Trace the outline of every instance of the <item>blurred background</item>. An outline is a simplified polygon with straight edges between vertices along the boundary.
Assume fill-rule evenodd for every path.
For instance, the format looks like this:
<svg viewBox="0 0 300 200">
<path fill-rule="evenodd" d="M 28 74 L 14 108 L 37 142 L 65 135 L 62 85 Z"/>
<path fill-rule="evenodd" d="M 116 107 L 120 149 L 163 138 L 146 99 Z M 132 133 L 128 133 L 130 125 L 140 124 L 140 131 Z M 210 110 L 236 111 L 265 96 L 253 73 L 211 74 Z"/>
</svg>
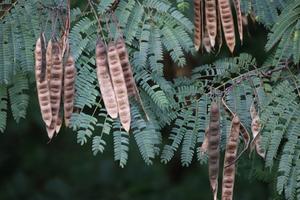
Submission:
<svg viewBox="0 0 300 200">
<path fill-rule="evenodd" d="M 76 143 L 76 134 L 63 127 L 59 135 L 48 144 L 47 135 L 43 125 L 38 107 L 36 94 L 34 89 L 31 93 L 31 102 L 29 107 L 27 119 L 18 124 L 13 121 L 10 115 L 6 132 L 0 135 L 0 200 L 65 200 L 69 199 L 78 200 L 100 199 L 105 200 L 154 200 L 158 199 L 165 200 L 208 200 L 213 199 L 209 184 L 207 165 L 200 165 L 196 160 L 190 168 L 182 167 L 178 156 L 166 165 L 160 163 L 158 158 L 152 166 L 146 166 L 137 150 L 135 142 L 131 139 L 128 164 L 123 170 L 113 159 L 112 140 L 108 141 L 107 147 L 103 155 L 93 156 L 90 143 L 82 146 Z M 262 169 L 261 160 L 249 161 L 248 155 L 244 155 L 238 164 L 238 170 L 234 192 L 234 199 L 241 200 L 263 200 L 272 199 L 272 177 L 256 170 Z M 247 52 L 253 55 L 260 62 L 264 55 L 264 43 L 266 39 L 266 33 L 262 26 L 254 25 L 246 30 L 247 38 L 242 48 L 237 52 Z M 196 65 L 214 60 L 215 56 L 203 56 L 196 58 L 191 58 L 187 71 Z M 77 6 L 85 7 L 84 1 L 72 1 L 72 7 Z M 221 52 L 220 55 L 233 56 Z M 169 76 L 173 76 L 174 72 L 169 72 Z M 167 132 L 163 135 L 167 138 Z M 260 173 L 259 178 L 255 177 Z M 221 192 L 221 184 L 219 187 Z"/>
</svg>

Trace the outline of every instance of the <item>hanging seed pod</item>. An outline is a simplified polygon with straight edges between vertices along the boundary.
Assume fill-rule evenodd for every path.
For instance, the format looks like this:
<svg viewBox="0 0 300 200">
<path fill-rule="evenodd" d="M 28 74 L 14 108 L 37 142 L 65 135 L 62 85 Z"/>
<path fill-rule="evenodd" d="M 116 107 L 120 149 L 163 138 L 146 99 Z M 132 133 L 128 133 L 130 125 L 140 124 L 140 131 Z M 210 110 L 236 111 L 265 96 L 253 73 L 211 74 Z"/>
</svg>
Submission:
<svg viewBox="0 0 300 200">
<path fill-rule="evenodd" d="M 123 73 L 123 71 L 119 57 L 117 50 L 115 46 L 114 42 L 110 42 L 108 46 L 108 60 L 110 72 L 111 77 L 116 97 L 118 108 L 120 120 L 123 127 L 127 132 L 129 132 L 131 120 L 130 108 L 127 91 L 125 80 Z"/>
<path fill-rule="evenodd" d="M 229 0 L 218 0 L 218 6 L 220 13 L 223 30 L 226 42 L 231 52 L 233 52 L 235 47 L 235 36 L 234 23 L 231 8 Z"/>
<path fill-rule="evenodd" d="M 234 186 L 235 176 L 235 164 L 234 162 L 236 158 L 237 154 L 239 138 L 240 126 L 240 120 L 238 116 L 234 116 L 233 121 L 232 119 L 231 131 L 227 142 L 224 161 L 223 175 L 222 194 L 222 200 L 232 200 Z"/>
<path fill-rule="evenodd" d="M 205 30 L 204 31 L 203 45 L 207 53 L 210 53 L 212 49 L 211 46 L 210 39 L 208 34 L 207 27 L 204 27 Z"/>
<path fill-rule="evenodd" d="M 42 72 L 43 64 L 43 59 L 47 59 L 42 56 L 42 43 L 46 44 L 45 43 L 44 33 L 40 35 L 42 36 L 37 40 L 35 50 L 35 74 L 37 89 L 39 103 L 42 116 L 43 120 L 48 127 L 51 123 L 52 118 L 52 114 L 50 100 L 50 93 L 47 80 L 44 78 L 43 80 L 41 77 Z"/>
<path fill-rule="evenodd" d="M 134 79 L 131 65 L 129 59 L 128 54 L 126 49 L 126 45 L 123 38 L 119 38 L 116 43 L 116 46 L 121 64 L 123 71 L 124 76 L 126 84 L 126 86 L 128 94 L 129 97 L 134 96 L 138 99 L 137 90 L 136 84 Z"/>
<path fill-rule="evenodd" d="M 194 0 L 194 43 L 196 51 L 199 51 L 200 46 L 201 47 L 202 29 L 202 20 L 201 6 L 202 0 Z"/>
<path fill-rule="evenodd" d="M 202 144 L 200 148 L 200 151 L 201 155 L 202 155 L 207 152 L 208 146 L 208 139 L 207 135 L 208 131 L 208 128 L 206 128 L 205 132 L 205 136 Z"/>
<path fill-rule="evenodd" d="M 52 42 L 52 64 L 50 80 L 50 94 L 52 113 L 52 121 L 50 126 L 49 127 L 49 132 L 47 132 L 51 135 L 48 135 L 50 139 L 53 137 L 53 129 L 56 130 L 56 127 L 60 109 L 61 98 L 62 86 L 63 73 L 62 56 L 60 46 L 58 42 Z"/>
<path fill-rule="evenodd" d="M 265 152 L 261 146 L 261 137 L 260 133 L 261 129 L 260 120 L 258 113 L 256 111 L 254 104 L 252 104 L 250 108 L 250 113 L 252 120 L 251 124 L 251 128 L 253 139 L 250 146 L 251 147 L 251 151 L 255 148 L 258 155 L 262 157 L 263 158 L 265 158 Z"/>
<path fill-rule="evenodd" d="M 100 39 L 98 39 L 96 46 L 96 58 L 97 72 L 97 76 L 103 101 L 107 111 L 110 117 L 114 119 L 118 117 L 118 107 L 115 94 L 112 83 L 110 75 L 108 69 L 107 57 L 106 52 L 106 48 L 104 42 Z"/>
<path fill-rule="evenodd" d="M 52 40 L 49 40 L 47 47 L 46 56 L 46 75 L 47 73 L 46 77 L 49 84 L 51 76 L 52 60 Z"/>
<path fill-rule="evenodd" d="M 73 112 L 74 101 L 75 93 L 75 85 L 76 69 L 74 60 L 72 56 L 70 54 L 64 69 L 64 118 L 66 126 L 69 126 L 69 122 L 71 118 L 71 116 Z"/>
<path fill-rule="evenodd" d="M 241 10 L 241 5 L 240 0 L 233 0 L 235 8 L 237 19 L 238 24 L 238 28 L 239 36 L 242 43 L 243 40 L 243 22 Z"/>
<path fill-rule="evenodd" d="M 210 184 L 213 192 L 214 198 L 214 200 L 218 199 L 217 198 L 218 186 L 219 162 L 220 152 L 219 146 L 220 140 L 220 123 L 219 119 L 220 117 L 219 108 L 216 102 L 211 103 L 210 116 L 209 129 L 207 134 L 208 140 L 208 155 L 209 161 L 208 159 Z"/>
<path fill-rule="evenodd" d="M 217 12 L 216 0 L 205 0 L 205 12 L 206 26 L 208 34 L 210 41 L 211 47 L 214 47 L 215 45 L 215 40 L 217 33 Z"/>
</svg>

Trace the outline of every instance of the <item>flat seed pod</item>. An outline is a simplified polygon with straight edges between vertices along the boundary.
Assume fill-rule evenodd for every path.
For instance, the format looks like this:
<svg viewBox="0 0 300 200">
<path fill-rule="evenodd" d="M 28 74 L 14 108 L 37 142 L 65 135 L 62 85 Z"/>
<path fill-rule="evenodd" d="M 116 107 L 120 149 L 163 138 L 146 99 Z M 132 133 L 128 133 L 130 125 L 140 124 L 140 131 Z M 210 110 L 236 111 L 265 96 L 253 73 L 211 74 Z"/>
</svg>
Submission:
<svg viewBox="0 0 300 200">
<path fill-rule="evenodd" d="M 218 186 L 219 163 L 220 151 L 219 147 L 220 139 L 220 123 L 219 119 L 220 117 L 219 108 L 217 104 L 218 103 L 213 102 L 211 105 L 210 114 L 210 118 L 209 127 L 207 135 L 208 141 L 208 160 L 209 172 L 210 184 L 213 192 L 214 200 L 218 199 L 217 198 Z"/>
<path fill-rule="evenodd" d="M 52 113 L 52 121 L 50 126 L 48 127 L 51 129 L 49 137 L 50 139 L 53 137 L 53 133 L 52 129 L 56 130 L 57 121 L 59 116 L 60 107 L 61 99 L 62 85 L 63 75 L 63 71 L 62 56 L 60 46 L 58 42 L 52 42 L 52 64 L 50 82 L 50 94 Z"/>
<path fill-rule="evenodd" d="M 52 40 L 49 40 L 47 47 L 46 56 L 46 75 L 47 73 L 46 77 L 49 84 L 51 76 L 52 60 Z"/>
<path fill-rule="evenodd" d="M 224 161 L 223 175 L 222 190 L 222 200 L 232 200 L 234 186 L 235 176 L 235 163 L 232 163 L 235 161 L 237 154 L 239 138 L 240 126 L 240 120 L 238 116 L 234 116 L 233 120 L 232 121 L 231 129 L 228 140 L 227 141 L 225 154 Z"/>
<path fill-rule="evenodd" d="M 194 41 L 195 49 L 198 51 L 201 46 L 202 30 L 202 19 L 201 6 L 202 0 L 194 0 Z"/>
<path fill-rule="evenodd" d="M 251 151 L 255 148 L 258 155 L 262 157 L 263 158 L 265 158 L 265 152 L 262 147 L 261 144 L 261 137 L 260 133 L 261 129 L 260 120 L 258 113 L 256 111 L 254 104 L 252 104 L 250 108 L 250 112 L 252 120 L 251 124 L 251 128 L 253 139 L 251 142 Z"/>
<path fill-rule="evenodd" d="M 52 117 L 52 115 L 50 100 L 50 93 L 48 85 L 47 79 L 41 79 L 43 58 L 42 55 L 42 42 L 46 42 L 45 41 L 43 33 L 40 38 L 37 40 L 35 50 L 35 74 L 37 90 L 39 103 L 42 116 L 43 120 L 48 127 L 51 123 Z"/>
<path fill-rule="evenodd" d="M 204 29 L 203 45 L 207 53 L 209 53 L 213 50 L 212 49 L 209 36 L 208 34 L 207 27 L 204 27 L 205 31 Z"/>
<path fill-rule="evenodd" d="M 64 70 L 64 93 L 63 91 L 64 97 L 64 118 L 66 126 L 69 126 L 69 122 L 71 118 L 71 116 L 73 112 L 74 103 L 75 91 L 75 85 L 76 69 L 74 60 L 72 56 L 70 55 L 69 54 Z"/>
<path fill-rule="evenodd" d="M 121 64 L 117 50 L 115 46 L 114 42 L 110 42 L 108 46 L 108 60 L 110 73 L 115 93 L 118 106 L 118 110 L 121 123 L 124 129 L 128 132 L 129 132 L 131 120 L 130 107 L 128 97 L 126 84 L 125 79 L 123 74 L 123 70 Z"/>
<path fill-rule="evenodd" d="M 210 41 L 211 47 L 214 47 L 215 45 L 215 40 L 217 33 L 217 9 L 216 0 L 205 0 L 205 12 L 206 26 L 208 34 Z"/>
<path fill-rule="evenodd" d="M 243 40 L 243 19 L 241 11 L 241 5 L 240 0 L 233 0 L 236 12 L 237 18 L 238 26 L 239 36 L 242 43 Z"/>
<path fill-rule="evenodd" d="M 96 46 L 96 58 L 97 72 L 97 76 L 101 93 L 102 94 L 102 98 L 107 111 L 110 117 L 114 119 L 118 117 L 118 107 L 116 98 L 111 79 L 109 72 L 107 60 L 106 48 L 104 42 L 100 39 L 98 39 Z"/>
<path fill-rule="evenodd" d="M 233 52 L 235 47 L 235 36 L 234 23 L 231 8 L 229 0 L 218 0 L 218 6 L 221 18 L 222 25 L 225 38 L 227 45 L 229 48 L 231 52 Z"/>
<path fill-rule="evenodd" d="M 129 97 L 134 96 L 138 99 L 137 93 L 137 89 L 135 81 L 133 75 L 132 68 L 130 63 L 128 54 L 126 49 L 126 45 L 123 39 L 121 38 L 119 38 L 116 43 L 116 46 L 121 64 L 123 71 L 124 76 L 126 84 L 126 86 L 128 94 Z"/>
</svg>

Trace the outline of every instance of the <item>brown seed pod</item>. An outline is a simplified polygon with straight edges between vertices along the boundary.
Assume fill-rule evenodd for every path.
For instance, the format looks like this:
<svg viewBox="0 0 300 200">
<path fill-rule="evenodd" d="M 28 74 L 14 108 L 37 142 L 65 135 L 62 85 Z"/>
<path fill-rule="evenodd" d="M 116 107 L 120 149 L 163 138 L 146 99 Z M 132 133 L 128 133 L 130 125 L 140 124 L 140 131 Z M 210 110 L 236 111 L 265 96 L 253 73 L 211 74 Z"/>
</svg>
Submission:
<svg viewBox="0 0 300 200">
<path fill-rule="evenodd" d="M 216 0 L 205 0 L 205 12 L 206 26 L 209 38 L 210 38 L 210 42 L 212 48 L 213 47 L 215 46 L 215 40 L 217 33 L 217 9 Z"/>
<path fill-rule="evenodd" d="M 218 6 L 220 13 L 223 30 L 226 42 L 231 52 L 233 52 L 235 47 L 235 36 L 234 23 L 231 8 L 229 0 L 218 0 Z"/>
<path fill-rule="evenodd" d="M 104 42 L 100 39 L 98 39 L 96 46 L 96 58 L 97 72 L 97 76 L 101 93 L 102 94 L 102 98 L 107 111 L 110 117 L 114 119 L 118 117 L 118 107 L 116 98 L 111 79 L 108 68 L 106 49 Z"/>
<path fill-rule="evenodd" d="M 201 46 L 202 30 L 202 17 L 201 8 L 202 0 L 194 0 L 194 41 L 195 49 L 198 51 Z"/>
<path fill-rule="evenodd" d="M 129 132 L 131 120 L 130 108 L 125 80 L 123 73 L 123 71 L 119 57 L 116 47 L 114 42 L 110 42 L 108 46 L 108 60 L 111 78 L 112 80 L 113 86 L 115 93 L 118 106 L 119 115 L 121 123 L 124 129 L 128 132 Z"/>
<path fill-rule="evenodd" d="M 205 137 L 202 144 L 200 148 L 200 151 L 201 155 L 202 155 L 207 152 L 208 144 L 208 139 L 207 135 L 208 131 L 208 128 L 206 128 L 205 131 Z"/>
<path fill-rule="evenodd" d="M 216 102 L 211 103 L 210 116 L 209 129 L 207 134 L 208 140 L 208 158 L 209 172 L 210 184 L 213 192 L 214 198 L 214 200 L 218 199 L 217 198 L 218 186 L 219 163 L 219 159 L 220 155 L 219 149 L 220 137 L 220 123 L 219 119 L 220 117 L 219 108 Z"/>
<path fill-rule="evenodd" d="M 68 126 L 69 126 L 69 122 L 71 118 L 71 116 L 73 112 L 74 101 L 75 93 L 75 85 L 76 69 L 74 60 L 72 56 L 70 55 L 69 54 L 64 70 L 64 93 L 63 91 L 64 97 L 64 115 L 65 125 Z"/>
<path fill-rule="evenodd" d="M 49 84 L 51 76 L 52 60 L 52 40 L 49 40 L 47 47 L 46 56 L 46 75 L 47 73 L 46 77 Z"/>
<path fill-rule="evenodd" d="M 232 200 L 234 186 L 235 176 L 235 163 L 232 163 L 235 161 L 237 154 L 239 138 L 240 126 L 240 120 L 238 116 L 234 116 L 233 121 L 232 119 L 231 131 L 228 139 L 227 142 L 224 160 L 223 176 L 222 193 L 222 200 Z"/>
<path fill-rule="evenodd" d="M 252 119 L 251 128 L 253 139 L 250 146 L 251 151 L 255 148 L 258 155 L 262 157 L 263 158 L 265 158 L 265 152 L 261 146 L 261 137 L 260 133 L 261 129 L 260 119 L 258 114 L 256 111 L 254 104 L 252 104 L 250 108 L 250 114 Z"/>
<path fill-rule="evenodd" d="M 240 0 L 233 0 L 236 12 L 237 18 L 238 26 L 239 36 L 242 43 L 243 40 L 243 22 L 241 10 L 241 5 Z"/>
<path fill-rule="evenodd" d="M 134 96 L 138 99 L 137 89 L 136 84 L 134 79 L 131 65 L 129 59 L 128 54 L 126 49 L 126 45 L 123 38 L 119 38 L 116 43 L 116 46 L 121 64 L 123 71 L 124 76 L 126 84 L 126 86 L 128 94 L 129 97 Z"/>
<path fill-rule="evenodd" d="M 50 94 L 52 113 L 52 121 L 50 127 L 49 125 L 50 130 L 51 128 L 50 135 L 48 135 L 50 139 L 53 137 L 53 131 L 52 129 L 56 130 L 57 121 L 59 116 L 60 107 L 61 99 L 62 86 L 63 72 L 62 56 L 60 46 L 58 42 L 52 42 L 52 64 L 50 80 Z"/>
<path fill-rule="evenodd" d="M 43 120 L 48 127 L 51 123 L 52 118 L 52 114 L 50 100 L 50 93 L 48 85 L 47 79 L 41 79 L 43 58 L 42 57 L 42 42 L 46 42 L 45 41 L 43 33 L 40 38 L 37 40 L 35 50 L 35 74 L 37 89 L 38 96 L 40 108 Z"/>
<path fill-rule="evenodd" d="M 206 25 L 204 28 L 206 30 L 204 30 L 203 45 L 206 51 L 206 52 L 210 53 L 212 49 L 211 46 L 210 39 L 208 33 Z"/>
</svg>

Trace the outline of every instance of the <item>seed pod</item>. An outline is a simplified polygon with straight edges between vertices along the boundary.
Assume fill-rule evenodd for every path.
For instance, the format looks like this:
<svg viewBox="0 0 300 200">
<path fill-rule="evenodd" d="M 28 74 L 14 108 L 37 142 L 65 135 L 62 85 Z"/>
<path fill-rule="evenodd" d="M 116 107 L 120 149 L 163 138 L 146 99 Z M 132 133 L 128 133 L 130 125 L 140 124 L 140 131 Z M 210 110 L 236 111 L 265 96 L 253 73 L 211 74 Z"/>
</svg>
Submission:
<svg viewBox="0 0 300 200">
<path fill-rule="evenodd" d="M 47 76 L 46 77 L 49 84 L 51 76 L 52 60 L 52 40 L 49 40 L 47 47 L 46 56 L 46 72 Z"/>
<path fill-rule="evenodd" d="M 258 155 L 262 157 L 263 158 L 265 158 L 265 152 L 261 146 L 261 137 L 260 133 L 261 129 L 260 120 L 258 113 L 256 111 L 254 104 L 252 104 L 250 108 L 250 114 L 252 119 L 251 128 L 253 139 L 250 146 L 251 147 L 251 151 L 255 148 Z"/>
<path fill-rule="evenodd" d="M 35 74 L 37 89 L 38 96 L 40 108 L 43 120 L 48 127 L 51 123 L 52 117 L 52 115 L 50 100 L 50 93 L 47 80 L 45 78 L 41 80 L 43 57 L 42 56 L 42 42 L 46 42 L 45 41 L 43 33 L 40 38 L 37 40 L 35 50 Z"/>
<path fill-rule="evenodd" d="M 208 159 L 209 169 L 209 175 L 211 187 L 214 195 L 214 200 L 218 199 L 217 198 L 218 186 L 219 162 L 220 153 L 219 150 L 220 136 L 220 124 L 219 120 L 220 116 L 218 104 L 214 102 L 211 105 L 210 114 L 210 118 L 208 134 L 207 133 L 208 139 L 208 155 L 209 161 Z"/>
<path fill-rule="evenodd" d="M 237 18 L 238 26 L 239 36 L 242 43 L 243 40 L 243 21 L 242 17 L 241 8 L 240 0 L 233 0 L 236 12 Z"/>
<path fill-rule="evenodd" d="M 53 137 L 53 133 L 52 129 L 56 130 L 56 127 L 60 109 L 61 97 L 62 85 L 63 73 L 62 56 L 60 46 L 58 42 L 52 42 L 52 64 L 50 80 L 50 94 L 52 113 L 52 121 L 50 126 L 48 127 L 51 129 L 49 137 L 50 139 Z"/>
<path fill-rule="evenodd" d="M 238 147 L 239 136 L 240 128 L 240 120 L 238 116 L 234 116 L 233 121 L 232 119 L 231 131 L 228 139 L 227 142 L 224 160 L 223 176 L 222 193 L 222 200 L 232 200 L 233 192 L 235 177 L 235 163 L 232 163 L 235 161 L 237 153 Z"/>
<path fill-rule="evenodd" d="M 126 85 L 121 64 L 117 50 L 115 46 L 114 42 L 110 42 L 108 46 L 108 60 L 111 77 L 115 93 L 118 106 L 119 115 L 121 123 L 124 129 L 128 132 L 129 132 L 131 120 L 130 109 Z"/>
<path fill-rule="evenodd" d="M 211 50 L 211 45 L 210 40 L 207 29 L 207 27 L 204 27 L 205 31 L 204 29 L 203 45 L 206 51 L 206 52 L 210 53 L 212 49 Z"/>
<path fill-rule="evenodd" d="M 195 49 L 198 51 L 201 46 L 202 28 L 202 20 L 201 6 L 202 0 L 194 0 L 194 41 Z"/>
<path fill-rule="evenodd" d="M 127 92 L 129 97 L 134 96 L 138 99 L 137 93 L 137 89 L 136 84 L 134 79 L 131 65 L 129 59 L 124 40 L 121 38 L 119 38 L 116 43 L 116 46 L 121 64 L 123 71 L 124 76 L 126 84 Z"/>
<path fill-rule="evenodd" d="M 206 25 L 208 33 L 210 40 L 211 47 L 214 47 L 215 45 L 215 40 L 217 32 L 217 11 L 216 13 L 217 8 L 216 4 L 216 0 L 205 0 L 205 13 Z"/>
<path fill-rule="evenodd" d="M 66 126 L 69 126 L 69 122 L 72 114 L 73 112 L 74 101 L 75 93 L 75 85 L 76 69 L 73 57 L 70 54 L 64 69 L 64 113 L 64 118 Z"/>
<path fill-rule="evenodd" d="M 208 131 L 208 128 L 206 128 L 205 133 L 205 137 L 202 144 L 200 148 L 201 155 L 202 155 L 207 152 L 208 144 L 208 139 L 207 135 Z"/>
<path fill-rule="evenodd" d="M 118 117 L 118 107 L 113 87 L 110 75 L 108 69 L 107 57 L 106 52 L 106 48 L 104 42 L 100 39 L 98 39 L 96 46 L 96 58 L 97 72 L 97 76 L 101 93 L 102 94 L 102 98 L 107 111 L 110 117 L 114 119 Z"/>
<path fill-rule="evenodd" d="M 218 5 L 220 13 L 223 30 L 226 42 L 231 52 L 233 52 L 235 47 L 235 36 L 234 23 L 231 8 L 229 1 L 230 0 L 218 0 Z"/>
</svg>

